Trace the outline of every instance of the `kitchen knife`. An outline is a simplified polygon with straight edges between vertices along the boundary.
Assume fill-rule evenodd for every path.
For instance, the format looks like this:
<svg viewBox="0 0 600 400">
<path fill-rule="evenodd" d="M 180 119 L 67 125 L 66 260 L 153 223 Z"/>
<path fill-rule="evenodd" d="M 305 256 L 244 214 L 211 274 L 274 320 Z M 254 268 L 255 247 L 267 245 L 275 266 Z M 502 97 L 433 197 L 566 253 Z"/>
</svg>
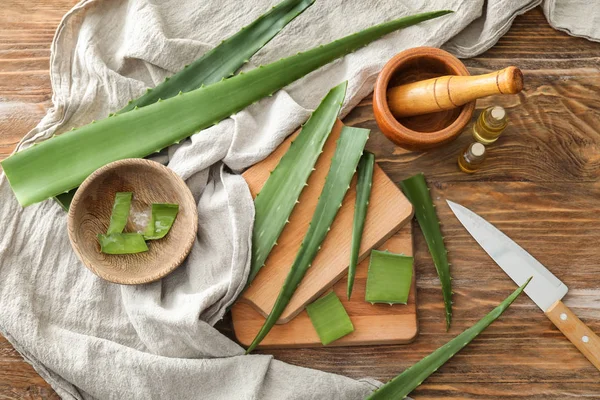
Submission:
<svg viewBox="0 0 600 400">
<path fill-rule="evenodd" d="M 525 289 L 525 293 L 543 310 L 546 315 L 595 367 L 600 371 L 600 338 L 589 329 L 561 300 L 566 294 L 568 290 L 567 286 L 531 255 L 507 236 L 480 216 L 463 206 L 447 200 L 448 205 L 465 228 L 488 254 L 518 286 L 522 285 L 529 277 L 534 277 Z"/>
</svg>

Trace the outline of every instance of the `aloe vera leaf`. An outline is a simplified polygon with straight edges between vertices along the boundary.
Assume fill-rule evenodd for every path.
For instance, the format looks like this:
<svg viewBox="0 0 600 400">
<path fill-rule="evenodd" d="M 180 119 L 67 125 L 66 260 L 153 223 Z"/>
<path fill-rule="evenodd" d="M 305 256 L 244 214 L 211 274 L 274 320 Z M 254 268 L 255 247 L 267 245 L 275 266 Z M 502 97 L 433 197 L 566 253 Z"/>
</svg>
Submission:
<svg viewBox="0 0 600 400">
<path fill-rule="evenodd" d="M 350 299 L 353 288 L 359 253 L 371 191 L 374 166 L 375 162 L 375 155 L 369 152 L 364 152 L 358 165 L 357 172 L 357 179 L 355 208 L 352 233 L 350 258 L 348 274 L 347 291 L 347 298 Z"/>
<path fill-rule="evenodd" d="M 126 106 L 116 113 L 122 113 L 157 102 L 160 99 L 167 99 L 175 96 L 180 92 L 186 92 L 214 83 L 231 76 L 276 35 L 291 21 L 314 3 L 314 0 L 287 0 L 280 3 L 232 36 L 225 40 L 177 73 L 167 78 L 161 83 L 138 98 L 129 102 Z M 67 212 L 76 189 L 72 189 L 68 192 L 57 195 L 55 199 Z"/>
<path fill-rule="evenodd" d="M 132 110 L 136 107 L 143 107 L 156 102 L 160 99 L 164 100 L 175 96 L 182 92 L 186 92 L 214 83 L 231 76 L 241 67 L 259 50 L 281 31 L 285 26 L 306 9 L 313 4 L 315 0 L 286 0 L 280 3 L 232 36 L 225 40 L 177 73 L 165 79 L 162 83 L 151 89 L 137 99 L 131 101 L 117 113 L 122 113 Z"/>
<path fill-rule="evenodd" d="M 317 333 L 322 344 L 327 345 L 336 340 L 354 331 L 354 327 L 345 309 L 340 300 L 334 292 L 330 292 L 325 296 L 317 300 L 306 307 L 308 315 Z"/>
<path fill-rule="evenodd" d="M 153 203 L 152 208 L 150 221 L 143 235 L 144 239 L 149 240 L 155 240 L 163 238 L 170 230 L 177 216 L 180 207 L 176 204 L 162 203 Z"/>
<path fill-rule="evenodd" d="M 252 281 L 264 264 L 268 256 L 285 226 L 292 211 L 310 175 L 337 118 L 346 92 L 347 82 L 343 82 L 328 93 L 303 127 L 301 131 L 272 172 L 255 200 L 255 218 L 253 230 L 251 266 L 248 282 Z"/>
<path fill-rule="evenodd" d="M 322 66 L 371 42 L 390 32 L 450 13 L 452 11 L 436 11 L 402 18 L 377 25 L 335 41 L 232 77 L 178 96 L 121 114 L 115 115 L 59 135 L 14 154 L 0 163 L 20 204 L 26 206 L 46 199 L 75 188 L 96 169 L 113 161 L 128 158 L 142 158 L 178 142 L 199 131 L 213 125 Z"/>
<path fill-rule="evenodd" d="M 261 329 L 245 353 L 251 352 L 266 336 L 283 312 L 321 247 L 322 242 L 325 238 L 346 194 L 369 135 L 370 130 L 350 127 L 345 126 L 341 132 L 327 177 L 307 232 L 305 236 L 287 277 L 271 311 Z"/>
<path fill-rule="evenodd" d="M 406 304 L 412 283 L 413 267 L 413 257 L 393 253 L 385 251 L 372 250 L 370 260 L 367 279 L 365 301 L 373 303 Z"/>
<path fill-rule="evenodd" d="M 132 197 L 132 192 L 119 192 L 115 194 L 115 198 L 112 209 L 109 226 L 107 230 L 107 235 L 124 232 L 123 231 L 127 223 L 130 210 L 131 203 Z"/>
<path fill-rule="evenodd" d="M 503 314 L 522 292 L 532 278 L 516 290 L 499 305 L 474 325 L 406 370 L 402 373 L 378 389 L 368 397 L 369 400 L 398 399 L 403 399 L 413 390 L 417 387 L 429 376 L 436 371 L 458 352 L 467 345 L 493 322 Z"/>
<path fill-rule="evenodd" d="M 443 236 L 440 229 L 440 223 L 423 174 L 420 173 L 402 181 L 400 185 L 405 194 L 414 207 L 416 217 L 425 238 L 440 280 L 445 307 L 446 321 L 446 325 L 447 331 L 450 327 L 452 314 L 452 294 L 450 268 Z"/>
<path fill-rule="evenodd" d="M 148 251 L 148 248 L 144 239 L 143 235 L 136 233 L 115 233 L 111 234 L 98 234 L 97 237 L 100 244 L 102 253 L 109 254 L 130 254 Z"/>
</svg>

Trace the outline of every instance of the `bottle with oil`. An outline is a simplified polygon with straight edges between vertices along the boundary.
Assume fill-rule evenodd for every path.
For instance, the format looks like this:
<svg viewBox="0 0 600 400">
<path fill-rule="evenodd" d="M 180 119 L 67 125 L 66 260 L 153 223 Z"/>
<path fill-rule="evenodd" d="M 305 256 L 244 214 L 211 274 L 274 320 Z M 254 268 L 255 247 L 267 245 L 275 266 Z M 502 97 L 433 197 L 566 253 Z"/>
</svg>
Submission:
<svg viewBox="0 0 600 400">
<path fill-rule="evenodd" d="M 473 173 L 480 168 L 486 157 L 486 149 L 484 145 L 478 142 L 476 142 L 471 144 L 459 155 L 458 160 L 458 165 L 460 169 L 464 172 L 469 173 Z"/>
<path fill-rule="evenodd" d="M 476 141 L 486 145 L 495 142 L 507 126 L 507 121 L 506 112 L 503 107 L 497 106 L 491 106 L 482 111 L 477 121 L 473 126 L 473 136 Z"/>
</svg>

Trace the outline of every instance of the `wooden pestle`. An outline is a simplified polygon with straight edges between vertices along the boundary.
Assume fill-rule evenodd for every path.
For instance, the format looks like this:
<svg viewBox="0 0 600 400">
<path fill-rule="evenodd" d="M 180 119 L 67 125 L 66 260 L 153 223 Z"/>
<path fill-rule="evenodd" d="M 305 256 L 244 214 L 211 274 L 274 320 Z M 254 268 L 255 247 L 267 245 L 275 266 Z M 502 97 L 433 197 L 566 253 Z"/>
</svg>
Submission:
<svg viewBox="0 0 600 400">
<path fill-rule="evenodd" d="M 497 94 L 514 94 L 520 92 L 523 87 L 523 75 L 519 68 L 511 66 L 504 69 L 490 73 L 476 76 L 444 76 L 402 85 L 388 89 L 387 94 L 389 108 L 395 117 L 403 117 L 426 114 L 455 108 L 485 96 Z"/>
</svg>

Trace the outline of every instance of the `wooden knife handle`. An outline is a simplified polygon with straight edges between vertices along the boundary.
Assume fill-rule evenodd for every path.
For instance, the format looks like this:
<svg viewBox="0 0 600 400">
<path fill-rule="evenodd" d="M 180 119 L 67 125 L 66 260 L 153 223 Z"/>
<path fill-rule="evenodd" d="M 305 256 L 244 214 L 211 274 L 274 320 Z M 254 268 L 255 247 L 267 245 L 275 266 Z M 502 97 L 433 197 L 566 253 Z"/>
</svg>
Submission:
<svg viewBox="0 0 600 400">
<path fill-rule="evenodd" d="M 600 371 L 600 338 L 589 328 L 563 303 L 559 300 L 545 312 L 548 317 L 560 330 L 595 367 Z"/>
<path fill-rule="evenodd" d="M 402 85 L 388 89 L 387 94 L 389 108 L 394 116 L 401 117 L 419 115 L 456 108 L 479 98 L 495 94 L 514 94 L 520 92 L 523 87 L 523 76 L 519 68 L 511 66 L 504 69 L 490 73 L 476 76 L 444 76 Z"/>
</svg>

